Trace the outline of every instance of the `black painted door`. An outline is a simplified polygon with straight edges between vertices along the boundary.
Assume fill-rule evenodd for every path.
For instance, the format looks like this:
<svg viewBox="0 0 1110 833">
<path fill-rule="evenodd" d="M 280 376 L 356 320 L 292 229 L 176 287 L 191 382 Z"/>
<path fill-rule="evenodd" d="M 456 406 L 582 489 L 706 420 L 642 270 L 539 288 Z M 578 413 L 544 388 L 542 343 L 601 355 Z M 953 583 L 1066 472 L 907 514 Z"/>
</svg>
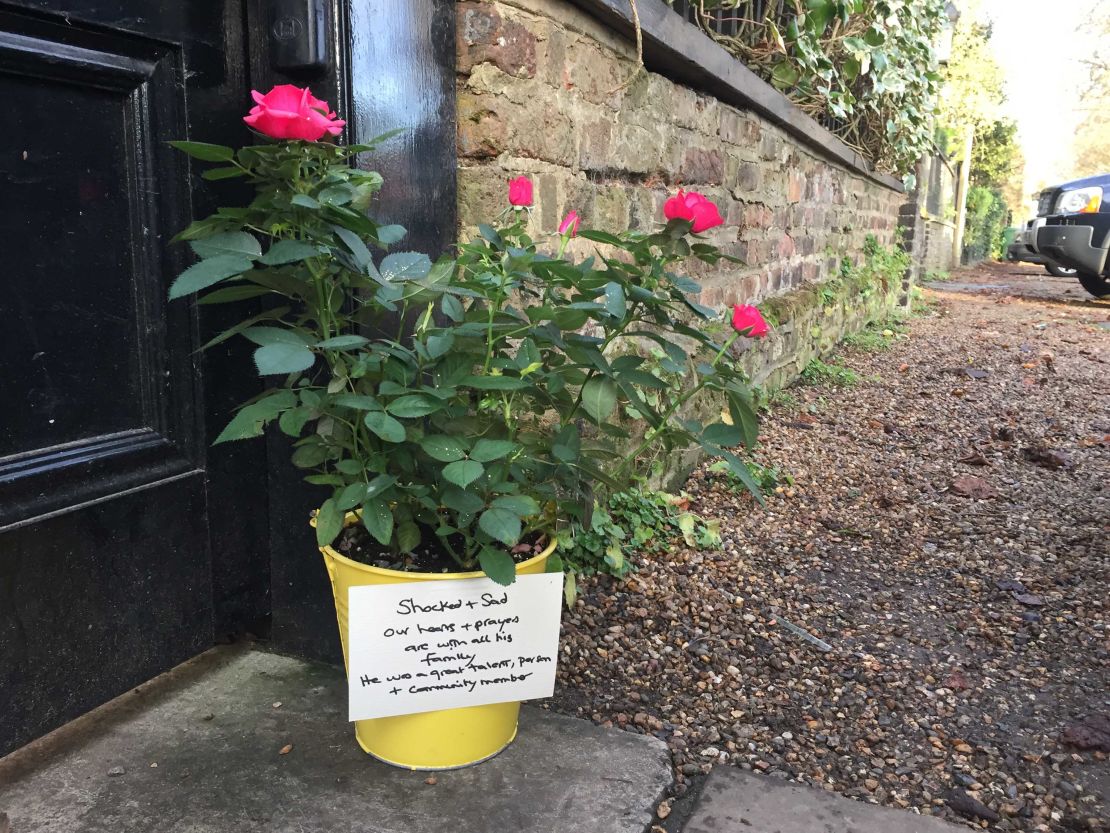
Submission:
<svg viewBox="0 0 1110 833">
<path fill-rule="evenodd" d="M 186 251 L 166 245 L 176 230 L 233 191 L 212 190 L 166 142 L 179 137 L 237 145 L 246 137 L 240 119 L 249 102 L 245 50 L 246 9 L 242 0 L 26 0 L 0 3 L 0 97 L 5 109 L 0 145 L 0 755 L 210 646 L 216 631 L 240 628 L 267 610 L 268 558 L 264 445 L 251 443 L 209 455 L 206 440 L 255 383 L 247 358 L 228 352 L 197 356 L 198 333 L 209 327 L 186 302 L 166 303 L 166 287 L 187 261 Z"/>
</svg>

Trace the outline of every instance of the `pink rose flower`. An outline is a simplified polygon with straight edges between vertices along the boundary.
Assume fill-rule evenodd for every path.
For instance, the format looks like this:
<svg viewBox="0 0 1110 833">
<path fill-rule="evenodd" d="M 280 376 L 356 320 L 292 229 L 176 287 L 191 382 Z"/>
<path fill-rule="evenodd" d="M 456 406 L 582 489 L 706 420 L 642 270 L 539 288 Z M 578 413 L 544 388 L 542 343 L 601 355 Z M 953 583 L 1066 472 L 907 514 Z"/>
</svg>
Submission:
<svg viewBox="0 0 1110 833">
<path fill-rule="evenodd" d="M 256 104 L 243 120 L 255 130 L 276 139 L 296 139 L 316 142 L 326 134 L 338 136 L 346 122 L 335 118 L 337 113 L 330 111 L 327 103 L 312 96 L 309 89 L 286 84 L 275 86 L 265 95 L 253 90 L 251 94 Z"/>
<path fill-rule="evenodd" d="M 692 224 L 692 232 L 699 233 L 720 225 L 724 222 L 716 205 L 699 192 L 685 192 L 680 188 L 677 195 L 667 200 L 664 205 L 664 215 L 668 220 L 679 219 L 689 220 Z"/>
<path fill-rule="evenodd" d="M 521 176 L 514 179 L 509 182 L 509 201 L 513 206 L 520 207 L 532 206 L 533 200 L 533 186 L 531 180 L 524 176 Z"/>
<path fill-rule="evenodd" d="M 572 237 L 576 235 L 580 221 L 579 215 L 573 210 L 568 212 L 560 225 L 558 230 L 561 235 Z"/>
<path fill-rule="evenodd" d="M 768 334 L 769 328 L 757 307 L 749 305 L 735 304 L 731 325 L 737 332 L 752 338 L 761 338 Z"/>
</svg>

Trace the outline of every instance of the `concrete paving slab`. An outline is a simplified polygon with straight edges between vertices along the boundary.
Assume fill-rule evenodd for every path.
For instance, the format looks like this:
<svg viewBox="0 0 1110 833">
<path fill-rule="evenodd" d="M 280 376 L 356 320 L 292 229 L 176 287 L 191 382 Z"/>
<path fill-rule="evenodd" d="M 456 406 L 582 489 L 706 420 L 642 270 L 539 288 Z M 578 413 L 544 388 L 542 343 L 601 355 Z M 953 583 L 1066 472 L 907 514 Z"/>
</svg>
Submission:
<svg viewBox="0 0 1110 833">
<path fill-rule="evenodd" d="M 713 770 L 683 831 L 687 833 L 958 833 L 966 829 L 932 817 L 855 801 L 829 792 L 723 765 Z"/>
<path fill-rule="evenodd" d="M 642 833 L 672 776 L 666 745 L 654 738 L 610 729 L 525 706 L 517 740 L 497 758 L 473 768 L 437 773 L 434 786 L 424 783 L 430 774 L 398 770 L 375 761 L 358 748 L 346 718 L 346 689 L 340 670 L 254 650 L 217 649 L 0 760 L 0 811 L 9 814 L 12 833 L 331 833 L 573 833 Z"/>
</svg>

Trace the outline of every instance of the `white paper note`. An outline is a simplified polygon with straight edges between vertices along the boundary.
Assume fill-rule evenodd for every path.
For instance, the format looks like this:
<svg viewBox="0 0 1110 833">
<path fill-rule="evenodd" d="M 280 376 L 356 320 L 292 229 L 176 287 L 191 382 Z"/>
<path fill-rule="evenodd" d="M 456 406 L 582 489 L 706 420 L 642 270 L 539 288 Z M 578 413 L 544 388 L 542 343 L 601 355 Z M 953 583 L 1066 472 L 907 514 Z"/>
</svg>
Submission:
<svg viewBox="0 0 1110 833">
<path fill-rule="evenodd" d="M 518 576 L 513 584 L 505 588 L 486 578 L 425 581 L 387 585 L 351 587 L 349 593 L 349 720 L 357 720 L 477 705 L 548 697 L 553 693 L 558 646 L 563 578 L 561 573 Z"/>
</svg>

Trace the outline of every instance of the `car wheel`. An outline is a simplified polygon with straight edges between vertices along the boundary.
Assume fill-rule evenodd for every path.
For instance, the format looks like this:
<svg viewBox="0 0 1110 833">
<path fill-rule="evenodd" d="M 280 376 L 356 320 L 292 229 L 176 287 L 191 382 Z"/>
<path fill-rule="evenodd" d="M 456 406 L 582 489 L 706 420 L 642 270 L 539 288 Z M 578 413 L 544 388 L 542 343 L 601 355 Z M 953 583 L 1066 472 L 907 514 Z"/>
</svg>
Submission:
<svg viewBox="0 0 1110 833">
<path fill-rule="evenodd" d="M 1110 297 L 1110 279 L 1091 273 L 1083 272 L 1079 272 L 1078 277 L 1080 282 L 1086 291 L 1097 298 L 1105 298 Z"/>
<path fill-rule="evenodd" d="M 1045 268 L 1047 272 L 1056 277 L 1067 278 L 1075 277 L 1077 274 L 1077 269 L 1063 267 L 1053 263 L 1046 263 Z"/>
</svg>

